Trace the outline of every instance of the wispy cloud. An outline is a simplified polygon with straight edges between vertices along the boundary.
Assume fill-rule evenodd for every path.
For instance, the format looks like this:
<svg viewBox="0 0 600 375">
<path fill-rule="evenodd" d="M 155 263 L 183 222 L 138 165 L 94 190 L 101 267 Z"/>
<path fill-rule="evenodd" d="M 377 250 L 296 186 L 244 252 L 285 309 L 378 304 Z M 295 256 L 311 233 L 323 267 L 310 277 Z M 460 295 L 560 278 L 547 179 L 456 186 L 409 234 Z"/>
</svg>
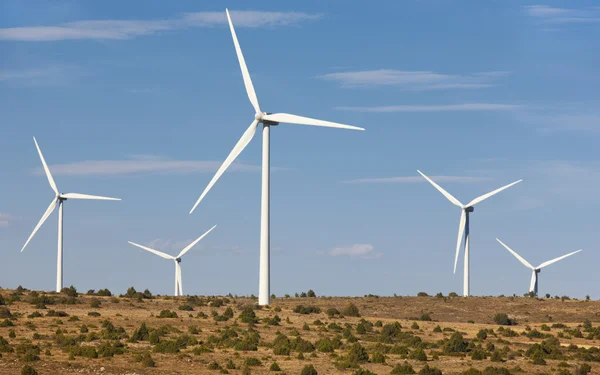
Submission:
<svg viewBox="0 0 600 375">
<path fill-rule="evenodd" d="M 404 105 L 382 106 L 374 106 L 370 107 L 362 106 L 345 106 L 335 107 L 335 109 L 339 110 L 359 112 L 423 112 L 474 111 L 510 111 L 522 108 L 525 106 L 512 104 L 477 103 L 465 103 L 463 104 L 435 105 Z"/>
<path fill-rule="evenodd" d="M 534 5 L 524 7 L 528 15 L 546 24 L 552 24 L 557 25 L 561 24 L 592 23 L 596 23 L 600 22 L 600 8 L 573 9 L 552 7 L 547 5 Z"/>
<path fill-rule="evenodd" d="M 355 258 L 370 259 L 377 259 L 382 257 L 384 255 L 380 252 L 374 252 L 374 246 L 370 244 L 354 244 L 350 245 L 347 245 L 334 248 L 328 251 L 327 254 L 331 256 L 347 256 Z"/>
<path fill-rule="evenodd" d="M 39 68 L 11 69 L 12 70 L 0 70 L 0 84 L 14 84 L 26 86 L 60 86 L 68 83 L 82 74 L 82 73 L 78 67 L 56 64 L 45 67 Z"/>
<path fill-rule="evenodd" d="M 0 212 L 0 227 L 6 227 L 10 225 L 10 223 L 15 219 L 9 214 L 4 212 Z"/>
<path fill-rule="evenodd" d="M 124 40 L 180 29 L 200 27 L 213 27 L 227 23 L 225 12 L 194 12 L 192 13 L 184 13 L 173 19 L 153 20 L 90 20 L 69 22 L 57 25 L 47 26 L 33 26 L 6 28 L 0 28 L 0 40 L 25 41 L 34 41 L 83 40 L 87 39 L 96 40 Z M 274 12 L 252 11 L 231 11 L 231 17 L 237 27 L 248 27 L 252 28 L 265 27 L 275 27 L 293 25 L 306 21 L 321 19 L 321 14 L 312 14 L 300 12 Z"/>
<path fill-rule="evenodd" d="M 590 111 L 589 108 L 566 108 L 554 110 L 550 109 L 543 112 L 536 113 L 531 111 L 523 111 L 518 113 L 516 118 L 525 124 L 533 126 L 539 131 L 543 133 L 550 133 L 568 131 L 575 131 L 595 133 L 600 132 L 600 112 Z"/>
<path fill-rule="evenodd" d="M 399 177 L 373 178 L 366 178 L 344 181 L 344 183 L 356 184 L 379 183 L 418 183 L 427 182 L 422 176 L 401 176 Z M 442 183 L 442 182 L 453 183 L 475 183 L 484 182 L 492 180 L 491 178 L 483 177 L 452 176 L 430 176 L 434 181 Z"/>
<path fill-rule="evenodd" d="M 215 172 L 222 163 L 222 161 L 182 160 L 174 160 L 162 157 L 146 156 L 136 156 L 130 159 L 120 160 L 92 160 L 62 164 L 54 164 L 49 167 L 53 175 L 86 176 L 117 176 L 151 174 L 189 174 L 198 173 Z M 260 167 L 239 163 L 234 163 L 229 169 L 233 171 L 248 172 L 260 171 Z M 33 173 L 40 174 L 44 173 L 42 168 L 36 168 Z M 275 168 L 275 170 L 281 170 L 281 168 Z"/>
<path fill-rule="evenodd" d="M 370 70 L 329 73 L 318 77 L 323 79 L 338 82 L 344 87 L 392 85 L 397 86 L 409 90 L 432 90 L 455 89 L 478 89 L 493 86 L 493 81 L 511 73 L 504 71 L 498 71 L 486 72 L 463 75 L 444 74 L 431 71 L 409 71 L 386 69 Z"/>
</svg>

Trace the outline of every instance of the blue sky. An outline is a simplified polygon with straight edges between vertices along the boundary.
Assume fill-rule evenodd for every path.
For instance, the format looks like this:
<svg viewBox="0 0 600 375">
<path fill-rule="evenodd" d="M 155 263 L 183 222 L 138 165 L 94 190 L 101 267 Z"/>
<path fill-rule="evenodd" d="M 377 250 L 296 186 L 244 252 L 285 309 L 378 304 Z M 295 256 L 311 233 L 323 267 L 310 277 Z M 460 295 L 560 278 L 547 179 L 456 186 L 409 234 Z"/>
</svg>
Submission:
<svg viewBox="0 0 600 375">
<path fill-rule="evenodd" d="M 540 294 L 599 297 L 597 214 L 600 203 L 600 160 L 597 153 L 600 130 L 597 89 L 600 85 L 600 9 L 595 2 L 388 1 L 370 2 L 324 1 L 287 2 L 263 1 L 249 8 L 246 1 L 227 2 L 263 111 L 299 114 L 364 127 L 365 133 L 281 124 L 271 132 L 272 192 L 271 200 L 272 292 L 278 295 L 311 289 L 326 295 L 445 293 L 462 290 L 462 255 L 456 276 L 452 272 L 459 211 L 415 172 L 420 168 L 463 202 L 518 179 L 525 181 L 478 205 L 471 220 L 471 290 L 474 295 L 521 294 L 527 291 L 531 273 L 494 240 L 497 236 L 534 265 L 582 247 L 585 251 L 544 270 L 540 277 Z M 81 290 L 105 288 L 121 293 L 130 285 L 158 293 L 173 293 L 173 263 L 126 244 L 129 239 L 174 254 L 213 225 L 219 224 L 182 262 L 185 294 L 257 294 L 260 199 L 260 135 L 254 140 L 191 216 L 188 211 L 254 116 L 247 98 L 221 1 L 140 2 L 4 1 L 0 4 L 0 197 L 0 286 L 53 290 L 56 270 L 56 213 L 50 218 L 22 254 L 18 252 L 53 197 L 31 138 L 36 136 L 61 191 L 122 197 L 122 202 L 67 201 L 65 205 L 65 283 Z"/>
</svg>

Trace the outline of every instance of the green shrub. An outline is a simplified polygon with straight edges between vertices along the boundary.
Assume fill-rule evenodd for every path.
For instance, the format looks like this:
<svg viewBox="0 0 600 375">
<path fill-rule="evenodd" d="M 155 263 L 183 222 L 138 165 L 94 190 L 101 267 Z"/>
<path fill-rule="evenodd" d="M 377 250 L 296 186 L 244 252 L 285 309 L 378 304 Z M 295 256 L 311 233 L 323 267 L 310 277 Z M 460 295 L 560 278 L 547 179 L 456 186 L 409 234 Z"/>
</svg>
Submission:
<svg viewBox="0 0 600 375">
<path fill-rule="evenodd" d="M 487 339 L 487 331 L 485 329 L 481 329 L 477 334 L 477 336 L 476 337 L 481 340 L 483 340 Z"/>
<path fill-rule="evenodd" d="M 22 367 L 21 371 L 21 375 L 38 375 L 38 372 L 33 367 L 29 365 L 26 365 Z"/>
<path fill-rule="evenodd" d="M 512 319 L 510 319 L 506 313 L 498 313 L 493 317 L 493 321 L 497 324 L 502 325 L 506 325 L 511 326 L 509 325 L 514 325 L 517 323 Z"/>
<path fill-rule="evenodd" d="M 360 317 L 360 313 L 357 307 L 353 303 L 349 303 L 342 311 L 341 313 L 345 316 L 354 317 Z"/>
<path fill-rule="evenodd" d="M 7 319 L 4 319 L 4 321 L 0 322 L 0 327 L 9 327 L 14 326 L 14 324 L 11 320 Z"/>
<path fill-rule="evenodd" d="M 310 365 L 306 365 L 301 371 L 300 375 L 318 375 L 317 371 L 316 370 L 312 364 Z"/>
<path fill-rule="evenodd" d="M 474 360 L 483 360 L 487 359 L 487 354 L 484 350 L 480 349 L 476 349 L 471 352 L 471 359 Z"/>
<path fill-rule="evenodd" d="M 442 332 L 442 328 L 438 325 L 433 329 L 433 332 Z"/>
<path fill-rule="evenodd" d="M 179 310 L 184 311 L 194 311 L 193 307 L 187 304 L 183 305 L 181 305 L 179 306 Z"/>
<path fill-rule="evenodd" d="M 75 287 L 71 285 L 70 287 L 61 289 L 61 293 L 63 293 L 70 297 L 77 297 L 78 295 L 77 291 Z"/>
<path fill-rule="evenodd" d="M 365 369 L 359 368 L 359 369 L 355 371 L 352 375 L 376 375 L 376 374 L 370 371 Z"/>
<path fill-rule="evenodd" d="M 327 314 L 330 318 L 335 316 L 336 315 L 340 315 L 340 313 L 338 309 L 336 308 L 328 308 L 326 311 Z"/>
<path fill-rule="evenodd" d="M 214 362 L 208 363 L 210 364 L 206 367 L 210 370 L 220 370 L 221 368 L 221 367 L 216 361 L 212 361 Z"/>
<path fill-rule="evenodd" d="M 468 343 L 464 341 L 463 335 L 458 332 L 454 332 L 448 341 L 444 346 L 443 351 L 445 354 L 449 354 L 462 353 L 467 351 Z"/>
<path fill-rule="evenodd" d="M 273 362 L 269 369 L 271 371 L 277 372 L 282 370 L 281 369 L 279 365 L 278 366 L 277 362 Z"/>
<path fill-rule="evenodd" d="M 100 317 L 101 315 L 101 314 L 95 311 L 90 311 L 89 313 L 88 311 L 88 316 L 95 317 Z"/>
<path fill-rule="evenodd" d="M 484 375 L 511 375 L 510 371 L 507 368 L 503 367 L 494 367 L 488 366 L 490 367 L 486 367 L 482 373 Z"/>
<path fill-rule="evenodd" d="M 96 298 L 92 298 L 90 301 L 90 307 L 95 308 L 100 308 L 101 304 L 101 303 L 100 299 Z"/>
<path fill-rule="evenodd" d="M 419 348 L 417 348 L 410 354 L 410 358 L 415 360 L 422 361 L 427 361 L 427 357 L 426 354 L 423 349 Z"/>
<path fill-rule="evenodd" d="M 307 296 L 307 297 L 311 298 L 315 298 L 316 296 L 315 292 L 311 289 L 309 291 L 308 289 Z"/>
<path fill-rule="evenodd" d="M 361 345 L 359 343 L 355 343 L 349 348 L 348 352 L 347 357 L 348 362 L 354 364 L 361 363 L 365 363 L 369 361 L 369 357 L 367 352 L 365 348 Z"/>
<path fill-rule="evenodd" d="M 376 352 L 372 354 L 371 358 L 371 362 L 374 363 L 385 363 L 386 361 L 384 354 L 383 354 L 379 352 Z"/>
<path fill-rule="evenodd" d="M 442 371 L 434 367 L 429 367 L 429 365 L 427 363 L 419 372 L 418 374 L 421 375 L 441 375 L 443 374 Z"/>
<path fill-rule="evenodd" d="M 432 319 L 430 315 L 430 313 L 423 313 L 419 319 L 421 321 L 432 321 Z"/>
<path fill-rule="evenodd" d="M 41 317 L 43 316 L 40 312 L 36 311 L 33 312 L 27 316 L 30 319 Z"/>
<path fill-rule="evenodd" d="M 141 363 L 144 367 L 156 367 L 156 364 L 151 355 L 149 352 L 144 352 L 140 354 L 136 354 L 134 357 L 134 360 Z"/>
<path fill-rule="evenodd" d="M 418 292 L 417 295 L 419 297 L 428 297 L 429 295 L 425 292 Z"/>
<path fill-rule="evenodd" d="M 168 310 L 162 310 L 158 316 L 156 317 L 159 318 L 178 318 L 178 316 L 176 312 Z"/>
<path fill-rule="evenodd" d="M 392 369 L 391 374 L 416 374 L 415 370 L 414 369 L 409 363 L 405 362 L 402 364 L 398 364 Z"/>
<path fill-rule="evenodd" d="M 245 360 L 244 364 L 248 366 L 261 366 L 262 364 L 262 362 L 257 358 L 253 357 L 249 357 Z"/>
<path fill-rule="evenodd" d="M 420 329 L 419 325 L 415 322 L 413 322 L 411 326 L 411 329 L 416 330 Z"/>
<path fill-rule="evenodd" d="M 258 319 L 252 307 L 250 306 L 246 306 L 242 311 L 239 316 L 239 318 L 243 323 L 254 324 L 258 323 Z"/>
<path fill-rule="evenodd" d="M 99 290 L 96 294 L 98 296 L 104 296 L 111 297 L 112 295 L 112 294 L 107 288 Z"/>
<path fill-rule="evenodd" d="M 313 314 L 313 313 L 317 314 L 321 312 L 321 309 L 317 307 L 313 306 L 311 306 L 297 305 L 294 309 L 295 314 L 296 313 L 303 314 Z"/>
</svg>

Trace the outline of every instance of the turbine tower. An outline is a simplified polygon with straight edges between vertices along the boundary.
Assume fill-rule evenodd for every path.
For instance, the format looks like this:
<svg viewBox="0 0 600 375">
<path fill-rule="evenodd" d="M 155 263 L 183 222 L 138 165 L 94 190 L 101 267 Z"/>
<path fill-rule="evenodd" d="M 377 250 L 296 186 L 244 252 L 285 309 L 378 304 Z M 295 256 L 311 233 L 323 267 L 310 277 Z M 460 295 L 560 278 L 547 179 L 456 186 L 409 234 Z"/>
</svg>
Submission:
<svg viewBox="0 0 600 375">
<path fill-rule="evenodd" d="M 190 211 L 190 215 L 220 177 L 249 143 L 255 134 L 259 124 L 263 123 L 262 169 L 261 218 L 260 243 L 259 299 L 259 305 L 269 305 L 270 301 L 270 171 L 270 127 L 279 125 L 280 122 L 285 123 L 357 130 L 364 130 L 363 128 L 284 113 L 268 113 L 261 110 L 233 25 L 228 10 L 226 10 L 229 25 L 248 97 L 255 111 L 254 119 L 216 173 Z"/>
<path fill-rule="evenodd" d="M 453 196 L 420 171 L 416 171 L 422 176 L 447 198 L 453 204 L 461 208 L 461 212 L 455 258 L 454 267 L 454 273 L 456 273 L 457 262 L 464 233 L 464 275 L 463 296 L 468 297 L 470 294 L 470 277 L 469 273 L 470 267 L 470 215 L 474 210 L 474 206 L 479 203 L 508 188 L 522 181 L 522 179 L 507 185 L 488 193 L 474 199 L 466 205 L 463 204 Z"/>
<path fill-rule="evenodd" d="M 159 251 L 139 244 L 128 241 L 128 243 L 155 254 L 163 258 L 173 260 L 175 264 L 175 296 L 183 296 L 182 285 L 181 267 L 180 265 L 182 256 L 184 255 L 193 247 L 216 227 L 215 225 L 205 233 L 187 246 L 176 256 L 172 256 L 168 254 Z"/>
<path fill-rule="evenodd" d="M 529 293 L 533 292 L 536 297 L 538 296 L 538 288 L 539 274 L 541 271 L 541 269 L 556 262 L 582 251 L 581 249 L 543 263 L 536 267 L 534 267 L 528 262 L 513 250 L 496 237 L 497 241 L 510 252 L 524 265 L 532 270 L 532 276 L 530 284 Z"/>
<path fill-rule="evenodd" d="M 113 198 L 74 193 L 63 194 L 59 192 L 55 182 L 46 163 L 36 139 L 34 136 L 34 141 L 50 186 L 55 193 L 55 197 L 52 201 L 21 250 L 21 252 L 24 250 L 35 234 L 51 214 L 58 204 L 58 246 L 57 269 L 56 292 L 60 292 L 63 287 L 63 203 L 69 199 L 96 200 L 122 200 L 119 198 Z"/>
</svg>

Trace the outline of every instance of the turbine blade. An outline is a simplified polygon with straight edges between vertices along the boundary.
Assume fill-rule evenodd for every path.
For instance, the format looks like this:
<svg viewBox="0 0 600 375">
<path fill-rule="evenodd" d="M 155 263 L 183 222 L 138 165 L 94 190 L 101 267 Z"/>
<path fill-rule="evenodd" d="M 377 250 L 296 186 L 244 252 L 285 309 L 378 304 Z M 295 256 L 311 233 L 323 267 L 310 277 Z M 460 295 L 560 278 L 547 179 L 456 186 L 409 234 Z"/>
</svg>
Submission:
<svg viewBox="0 0 600 375">
<path fill-rule="evenodd" d="M 21 252 L 25 249 L 28 244 L 35 234 L 47 219 L 53 211 L 57 204 L 58 200 L 58 198 L 54 198 L 51 203 L 36 226 L 31 234 L 23 247 L 22 246 Z"/>
<path fill-rule="evenodd" d="M 534 292 L 535 288 L 536 274 L 535 270 L 533 270 L 532 277 L 531 279 L 529 292 Z"/>
<path fill-rule="evenodd" d="M 44 158 L 40 148 L 35 137 L 33 137 L 37 150 L 43 165 L 43 167 L 49 183 L 51 187 L 56 194 L 59 194 L 57 187 L 49 169 Z"/>
<path fill-rule="evenodd" d="M 128 243 L 135 246 L 155 254 L 163 258 L 173 260 L 176 258 L 172 256 L 164 253 L 139 244 L 128 241 Z"/>
<path fill-rule="evenodd" d="M 181 251 L 177 257 L 178 258 L 180 258 L 185 254 L 194 246 L 208 234 L 218 225 L 215 225 L 206 232 L 201 236 L 194 241 Z"/>
<path fill-rule="evenodd" d="M 457 206 L 461 207 L 462 208 L 463 207 L 462 203 L 445 190 L 424 174 L 420 171 L 418 170 L 416 171 L 420 174 L 431 184 L 439 191 L 451 202 Z"/>
<path fill-rule="evenodd" d="M 254 120 L 250 125 L 236 144 L 221 166 L 216 173 L 192 208 L 190 214 L 194 211 L 201 201 L 220 177 L 249 143 L 252 139 L 257 130 L 258 121 Z"/>
<path fill-rule="evenodd" d="M 518 183 L 524 180 L 521 179 L 512 183 L 507 185 L 488 193 L 476 198 L 466 205 L 469 206 L 467 207 L 473 206 L 482 201 L 489 198 L 494 195 Z"/>
<path fill-rule="evenodd" d="M 99 196 L 90 195 L 75 193 L 67 193 L 60 196 L 68 199 L 72 199 L 93 200 L 106 200 L 118 201 L 122 200 L 119 198 L 115 198 Z"/>
<path fill-rule="evenodd" d="M 541 264 L 536 268 L 540 269 L 543 268 L 556 262 L 582 251 L 582 249 L 575 251 L 557 258 L 547 261 Z"/>
<path fill-rule="evenodd" d="M 532 265 L 518 254 L 513 250 L 496 237 L 496 239 L 497 241 L 510 252 L 524 265 L 529 268 L 533 270 L 535 269 Z"/>
<path fill-rule="evenodd" d="M 465 210 L 461 210 L 461 216 L 459 224 L 459 228 L 457 242 L 455 259 L 454 268 L 454 273 L 456 273 L 457 263 L 459 255 L 460 250 L 460 246 L 462 242 L 465 228 L 466 220 L 466 214 Z"/>
<path fill-rule="evenodd" d="M 271 114 L 263 115 L 262 119 L 270 121 L 287 123 L 296 124 L 317 126 L 326 127 L 345 129 L 356 130 L 366 130 L 363 128 L 327 121 L 326 121 L 305 117 L 284 113 L 277 113 Z"/>
<path fill-rule="evenodd" d="M 237 36 L 227 8 L 226 10 L 227 17 L 228 19 L 229 25 L 237 55 L 242 73 L 243 78 L 248 97 L 251 103 L 254 108 L 256 113 L 261 113 L 259 104 L 245 61 L 243 54 L 238 41 Z"/>
</svg>

